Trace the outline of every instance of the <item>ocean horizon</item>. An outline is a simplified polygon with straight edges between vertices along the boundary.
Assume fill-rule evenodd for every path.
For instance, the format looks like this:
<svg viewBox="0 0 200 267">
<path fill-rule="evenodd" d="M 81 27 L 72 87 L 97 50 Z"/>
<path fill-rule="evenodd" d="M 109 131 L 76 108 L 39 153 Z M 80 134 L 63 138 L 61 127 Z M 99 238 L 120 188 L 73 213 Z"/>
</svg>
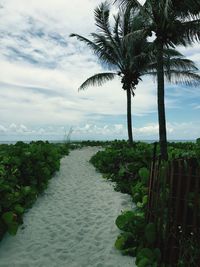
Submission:
<svg viewBox="0 0 200 267">
<path fill-rule="evenodd" d="M 39 141 L 47 141 L 51 143 L 64 143 L 69 142 L 65 140 L 47 139 L 35 139 L 33 140 L 13 140 L 1 141 L 0 139 L 0 144 L 16 144 L 18 142 L 22 142 L 27 143 Z M 90 141 L 102 141 L 102 142 L 118 140 L 121 141 L 126 139 L 119 139 L 107 140 L 89 139 L 83 139 L 81 140 L 72 140 L 68 141 L 71 143 L 75 142 Z M 167 141 L 170 142 L 196 142 L 196 140 L 194 139 L 171 139 Z M 138 141 L 148 143 L 160 142 L 157 140 L 145 140 L 137 139 L 133 141 L 140 142 Z"/>
</svg>

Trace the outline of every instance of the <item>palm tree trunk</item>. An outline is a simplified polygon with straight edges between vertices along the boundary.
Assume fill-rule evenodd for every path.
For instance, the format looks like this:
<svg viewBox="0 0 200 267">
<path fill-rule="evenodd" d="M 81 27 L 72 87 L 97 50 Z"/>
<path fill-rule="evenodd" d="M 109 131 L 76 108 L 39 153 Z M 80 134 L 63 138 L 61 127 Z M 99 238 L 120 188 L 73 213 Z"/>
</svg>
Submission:
<svg viewBox="0 0 200 267">
<path fill-rule="evenodd" d="M 133 143 L 132 128 L 132 123 L 131 108 L 131 91 L 130 89 L 126 89 L 127 93 L 127 121 L 128 135 L 129 143 L 131 144 Z"/>
<path fill-rule="evenodd" d="M 168 157 L 167 152 L 167 141 L 166 126 L 165 107 L 165 102 L 164 81 L 163 52 L 163 44 L 162 42 L 158 42 L 157 45 L 157 91 L 158 111 L 159 131 L 159 135 L 161 154 L 161 158 L 165 160 L 167 160 Z"/>
</svg>

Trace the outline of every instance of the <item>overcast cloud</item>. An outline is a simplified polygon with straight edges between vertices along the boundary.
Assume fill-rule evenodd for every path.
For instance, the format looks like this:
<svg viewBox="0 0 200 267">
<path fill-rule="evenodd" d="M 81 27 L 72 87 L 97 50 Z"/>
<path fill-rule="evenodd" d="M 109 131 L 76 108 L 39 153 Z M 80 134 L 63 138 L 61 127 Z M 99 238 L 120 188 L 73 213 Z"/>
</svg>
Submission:
<svg viewBox="0 0 200 267">
<path fill-rule="evenodd" d="M 74 39 L 69 37 L 70 33 L 74 32 L 88 37 L 90 32 L 95 31 L 93 15 L 93 10 L 102 1 L 96 0 L 36 0 L 32 1 L 22 0 L 6 0 L 1 2 L 0 15 L 1 19 L 0 30 L 0 67 L 1 71 L 0 80 L 0 140 L 19 139 L 35 139 L 39 138 L 62 139 L 66 131 L 73 127 L 72 138 L 77 139 L 102 139 L 126 138 L 126 94 L 121 88 L 121 84 L 119 78 L 100 87 L 92 87 L 78 93 L 78 88 L 85 79 L 94 74 L 103 71 L 96 58 L 87 48 Z M 168 120 L 168 133 L 170 138 L 191 139 L 200 136 L 199 125 L 200 88 L 184 88 L 180 86 L 168 86 L 166 92 L 166 101 Z M 150 78 L 144 78 L 143 82 L 137 88 L 132 110 L 133 114 L 134 136 L 138 139 L 155 139 L 158 135 L 156 93 L 156 85 Z M 182 52 L 199 64 L 200 58 L 200 48 L 198 43 L 188 49 L 181 48 Z"/>
</svg>

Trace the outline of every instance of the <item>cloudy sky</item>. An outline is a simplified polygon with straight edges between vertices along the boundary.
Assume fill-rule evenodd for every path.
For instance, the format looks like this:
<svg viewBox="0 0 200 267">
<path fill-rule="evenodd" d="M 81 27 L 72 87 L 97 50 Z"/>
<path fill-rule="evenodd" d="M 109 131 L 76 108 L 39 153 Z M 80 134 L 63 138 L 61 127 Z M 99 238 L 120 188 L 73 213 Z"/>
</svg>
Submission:
<svg viewBox="0 0 200 267">
<path fill-rule="evenodd" d="M 78 86 L 88 77 L 99 72 L 104 71 L 98 63 L 97 59 L 89 50 L 75 39 L 69 37 L 69 33 L 78 33 L 87 37 L 90 33 L 95 31 L 93 12 L 94 8 L 102 1 L 100 0 L 0 0 L 0 71 L 0 141 L 11 140 L 54 139 L 63 141 L 66 132 L 73 128 L 71 139 L 112 139 L 127 138 L 126 121 L 126 94 L 121 88 L 121 81 L 117 79 L 101 87 L 92 87 L 78 93 Z M 166 92 L 167 126 L 169 139 L 194 139 L 200 136 L 200 88 L 195 88 L 167 85 Z M 158 132 L 156 98 L 156 85 L 153 80 L 145 78 L 137 88 L 132 108 L 133 118 L 133 130 L 135 139 L 158 139 Z M 196 62 L 200 68 L 200 45 L 196 44 L 188 49 L 180 48 L 181 52 Z"/>
</svg>

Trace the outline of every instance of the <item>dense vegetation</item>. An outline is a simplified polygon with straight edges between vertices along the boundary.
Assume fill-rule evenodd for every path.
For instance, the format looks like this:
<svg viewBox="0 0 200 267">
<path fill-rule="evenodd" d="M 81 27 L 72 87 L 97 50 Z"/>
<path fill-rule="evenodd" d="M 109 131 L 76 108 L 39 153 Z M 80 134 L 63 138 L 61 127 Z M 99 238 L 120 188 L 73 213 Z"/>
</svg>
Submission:
<svg viewBox="0 0 200 267">
<path fill-rule="evenodd" d="M 140 142 L 134 143 L 132 147 L 125 141 L 121 142 L 119 141 L 114 142 L 103 151 L 99 151 L 96 155 L 92 157 L 91 161 L 98 170 L 106 175 L 106 177 L 110 179 L 114 182 L 116 182 L 116 189 L 122 192 L 131 194 L 135 183 L 138 183 L 138 172 L 141 168 L 145 167 L 146 168 L 150 168 L 150 164 L 152 156 L 153 149 L 153 145 Z"/>
<path fill-rule="evenodd" d="M 154 245 L 156 238 L 160 233 L 156 233 L 156 228 L 155 224 L 147 222 L 146 217 L 148 198 L 148 185 L 150 170 L 150 166 L 153 156 L 154 144 L 148 144 L 140 142 L 135 142 L 132 147 L 126 142 L 114 142 L 103 151 L 98 152 L 91 160 L 93 164 L 100 172 L 104 173 L 104 177 L 109 179 L 115 183 L 115 189 L 124 193 L 130 194 L 136 206 L 134 210 L 123 212 L 116 220 L 116 224 L 122 232 L 116 241 L 115 245 L 117 249 L 121 250 L 123 254 L 136 256 L 136 265 L 142 267 L 149 266 L 153 267 L 162 266 L 168 266 L 161 263 L 162 256 L 160 248 L 155 247 Z M 186 143 L 169 143 L 168 146 L 170 160 L 182 157 L 189 158 L 194 157 L 200 160 L 200 139 L 195 143 L 190 142 Z M 191 244 L 190 247 L 195 255 L 199 254 L 198 245 Z M 181 259 L 182 261 L 178 266 L 188 266 L 188 262 Z M 156 155 L 160 154 L 160 150 L 156 150 Z M 166 192 L 166 187 L 163 191 Z M 197 262 L 195 258 L 194 262 Z"/>
<path fill-rule="evenodd" d="M 68 145 L 70 149 L 72 149 L 84 147 L 91 146 L 89 147 L 97 146 L 104 147 L 109 145 L 113 142 L 111 141 L 106 141 L 90 140 L 87 140 L 83 141 L 77 141 L 69 142 Z"/>
<path fill-rule="evenodd" d="M 62 145 L 39 141 L 26 144 L 22 142 L 18 142 L 14 145 L 0 145 L 0 239 L 7 230 L 11 235 L 15 235 L 20 224 L 23 224 L 23 215 L 29 207 L 30 208 L 37 198 L 46 188 L 49 180 L 52 176 L 59 168 L 62 155 L 68 154 L 69 149 L 80 148 L 86 146 L 100 146 L 104 147 L 104 151 L 99 151 L 96 155 L 92 157 L 91 162 L 99 171 L 103 173 L 105 178 L 109 179 L 115 183 L 115 189 L 124 193 L 130 194 L 135 204 L 134 210 L 126 211 L 122 212 L 116 219 L 116 224 L 121 231 L 115 243 L 115 247 L 120 250 L 125 255 L 135 256 L 137 266 L 142 267 L 156 267 L 160 266 L 164 267 L 169 266 L 162 262 L 162 250 L 154 245 L 156 239 L 159 234 L 154 223 L 149 223 L 146 219 L 148 199 L 148 185 L 152 158 L 160 155 L 160 149 L 153 144 L 149 144 L 141 142 L 134 142 L 132 146 L 126 141 L 118 141 L 116 140 L 111 142 L 89 141 L 69 143 Z M 200 138 L 195 143 L 191 142 L 183 143 L 169 143 L 168 147 L 169 161 L 175 159 L 182 157 L 187 158 L 196 158 L 200 162 Z M 194 235 L 193 239 L 180 240 L 183 251 L 183 256 L 176 267 L 186 267 L 188 263 L 187 258 L 192 256 L 192 266 L 196 266 L 196 263 L 199 259 L 199 242 Z M 193 201 L 190 194 L 189 205 L 193 205 Z M 161 196 L 160 201 L 163 201 Z M 185 251 L 188 251 L 186 255 Z"/>
<path fill-rule="evenodd" d="M 61 145 L 51 144 L 47 142 L 37 141 L 39 142 L 32 142 L 28 144 L 22 142 L 18 142 L 14 145 L 0 145 L 0 240 L 7 230 L 11 235 L 15 235 L 19 226 L 23 221 L 22 217 L 25 211 L 30 208 L 37 198 L 46 188 L 49 180 L 55 172 L 59 170 L 61 156 L 68 153 L 68 145 Z"/>
</svg>

